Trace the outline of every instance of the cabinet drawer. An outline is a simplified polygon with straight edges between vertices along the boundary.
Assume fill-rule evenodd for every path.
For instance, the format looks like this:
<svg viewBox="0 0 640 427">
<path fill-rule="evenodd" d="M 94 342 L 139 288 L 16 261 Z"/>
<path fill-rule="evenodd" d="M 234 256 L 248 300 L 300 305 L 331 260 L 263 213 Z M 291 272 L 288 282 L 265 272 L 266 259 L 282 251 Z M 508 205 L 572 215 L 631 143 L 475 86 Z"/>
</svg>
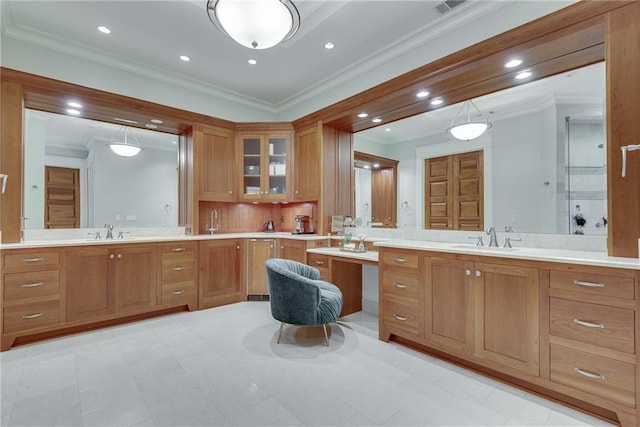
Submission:
<svg viewBox="0 0 640 427">
<path fill-rule="evenodd" d="M 389 327 L 400 329 L 414 335 L 421 335 L 421 327 L 422 322 L 420 318 L 420 310 L 418 304 L 400 304 L 387 300 L 383 300 L 383 322 Z"/>
<path fill-rule="evenodd" d="M 174 304 L 194 304 L 196 300 L 196 287 L 194 281 L 186 281 L 180 282 L 170 283 L 162 285 L 161 298 L 161 304 L 165 305 Z"/>
<path fill-rule="evenodd" d="M 556 298 L 550 298 L 550 333 L 555 336 L 563 337 L 632 354 L 635 353 L 634 336 L 634 311 L 632 310 L 567 300 Z"/>
<path fill-rule="evenodd" d="M 4 268 L 13 268 L 20 267 L 31 268 L 44 265 L 53 266 L 59 265 L 59 252 L 31 252 L 33 253 L 11 254 L 4 255 Z"/>
<path fill-rule="evenodd" d="M 552 270 L 550 273 L 550 288 L 568 291 L 577 296 L 611 297 L 629 299 L 634 300 L 634 281 L 633 277 L 614 276 L 606 274 L 586 273 L 570 271 L 556 271 Z"/>
<path fill-rule="evenodd" d="M 46 270 L 40 271 L 16 273 L 8 273 L 4 275 L 4 301 L 8 303 L 27 299 L 51 296 L 55 296 L 59 294 L 59 270 Z"/>
<path fill-rule="evenodd" d="M 159 247 L 160 254 L 164 255 L 165 254 L 171 254 L 192 253 L 196 252 L 197 245 L 193 243 L 186 243 L 176 242 L 175 244 L 167 245 L 163 245 Z"/>
<path fill-rule="evenodd" d="M 551 349 L 550 376 L 552 381 L 559 383 L 630 406 L 635 406 L 635 366 L 631 364 L 552 344 Z"/>
<path fill-rule="evenodd" d="M 412 300 L 417 302 L 419 298 L 419 286 L 418 279 L 415 275 L 405 274 L 399 272 L 384 270 L 383 273 L 383 280 L 382 285 L 384 294 L 391 295 Z"/>
<path fill-rule="evenodd" d="M 308 253 L 307 256 L 307 260 L 308 265 L 312 266 L 319 269 L 324 268 L 328 269 L 329 267 L 329 260 L 328 256 L 324 255 Z"/>
<path fill-rule="evenodd" d="M 169 282 L 190 280 L 195 277 L 195 253 L 166 253 L 162 255 L 161 261 L 162 265 L 161 274 L 161 278 L 162 282 Z"/>
<path fill-rule="evenodd" d="M 417 253 L 412 253 L 393 251 L 384 250 L 382 254 L 382 263 L 386 265 L 386 266 L 399 267 L 418 270 L 419 262 L 419 257 Z"/>
<path fill-rule="evenodd" d="M 54 325 L 59 323 L 59 299 L 50 301 L 5 307 L 4 310 L 4 333 L 11 333 L 31 329 Z"/>
</svg>

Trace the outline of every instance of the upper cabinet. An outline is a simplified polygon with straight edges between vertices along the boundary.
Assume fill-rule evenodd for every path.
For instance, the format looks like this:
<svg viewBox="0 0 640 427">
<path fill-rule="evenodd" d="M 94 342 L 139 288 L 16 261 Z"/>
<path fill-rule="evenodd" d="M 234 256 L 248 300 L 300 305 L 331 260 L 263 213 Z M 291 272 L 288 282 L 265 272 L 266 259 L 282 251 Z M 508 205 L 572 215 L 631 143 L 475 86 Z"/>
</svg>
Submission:
<svg viewBox="0 0 640 427">
<path fill-rule="evenodd" d="M 254 133 L 248 134 L 242 133 L 238 135 L 238 143 L 240 166 L 240 198 L 246 200 L 260 200 L 283 201 L 288 200 L 289 188 L 291 131 L 272 133 Z"/>
<path fill-rule="evenodd" d="M 198 183 L 198 195 L 200 200 L 219 201 L 232 201 L 236 199 L 235 186 L 235 172 L 234 168 L 235 148 L 233 131 L 228 129 L 199 125 L 194 130 L 193 141 L 194 139 L 195 166 L 194 175 Z"/>
<path fill-rule="evenodd" d="M 292 197 L 294 201 L 305 201 L 316 200 L 320 199 L 321 181 L 323 171 L 321 130 L 317 126 L 313 126 L 296 132 L 294 147 L 294 193 Z"/>
</svg>

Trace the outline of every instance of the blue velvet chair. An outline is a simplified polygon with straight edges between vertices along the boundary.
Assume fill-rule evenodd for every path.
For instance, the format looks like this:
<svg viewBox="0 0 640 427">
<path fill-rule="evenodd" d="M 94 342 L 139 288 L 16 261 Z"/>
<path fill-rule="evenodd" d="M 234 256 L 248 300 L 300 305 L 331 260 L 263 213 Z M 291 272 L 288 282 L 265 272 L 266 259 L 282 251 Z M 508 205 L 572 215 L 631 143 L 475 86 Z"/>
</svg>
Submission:
<svg viewBox="0 0 640 427">
<path fill-rule="evenodd" d="M 325 338 L 325 345 L 329 345 L 326 325 L 337 321 L 342 309 L 343 297 L 339 288 L 333 284 L 320 280 L 320 274 L 316 268 L 291 260 L 274 258 L 266 260 L 266 267 L 270 297 L 270 304 L 272 316 L 281 323 L 277 341 L 279 343 L 285 323 L 300 326 L 323 326 Z"/>
</svg>

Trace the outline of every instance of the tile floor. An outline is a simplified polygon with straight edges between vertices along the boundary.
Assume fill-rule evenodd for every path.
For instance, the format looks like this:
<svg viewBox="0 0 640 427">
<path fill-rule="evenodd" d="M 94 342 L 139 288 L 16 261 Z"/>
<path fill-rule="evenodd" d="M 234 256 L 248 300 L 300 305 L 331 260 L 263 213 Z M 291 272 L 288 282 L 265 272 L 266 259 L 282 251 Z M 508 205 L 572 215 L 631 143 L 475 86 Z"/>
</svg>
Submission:
<svg viewBox="0 0 640 427">
<path fill-rule="evenodd" d="M 275 344 L 279 324 L 270 317 L 269 302 L 246 302 L 202 311 L 178 314 L 19 347 L 0 354 L 2 394 L 1 426 L 263 426 L 595 426 L 605 426 L 609 424 L 397 345 L 377 341 L 377 318 L 362 312 L 348 316 L 332 328 L 329 348 L 323 345 L 321 328 L 286 328 L 282 343 Z"/>
</svg>

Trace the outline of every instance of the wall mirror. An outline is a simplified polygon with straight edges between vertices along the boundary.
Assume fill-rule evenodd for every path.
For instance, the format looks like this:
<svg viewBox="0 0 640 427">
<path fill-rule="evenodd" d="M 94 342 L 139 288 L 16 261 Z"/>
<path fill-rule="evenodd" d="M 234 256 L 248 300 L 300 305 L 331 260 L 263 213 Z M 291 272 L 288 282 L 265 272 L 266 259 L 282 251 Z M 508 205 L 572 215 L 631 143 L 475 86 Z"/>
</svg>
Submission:
<svg viewBox="0 0 640 427">
<path fill-rule="evenodd" d="M 605 77 L 605 63 L 601 62 L 548 78 L 532 81 L 535 75 L 508 89 L 473 99 L 480 111 L 494 126 L 482 136 L 469 142 L 456 140 L 445 132 L 460 108 L 460 104 L 448 106 L 406 119 L 355 134 L 356 149 L 365 152 L 383 153 L 400 161 L 399 200 L 415 201 L 415 211 L 408 225 L 424 228 L 424 159 L 482 149 L 484 153 L 484 226 L 494 226 L 498 229 L 520 232 L 607 235 Z M 360 191 L 356 182 L 356 194 Z M 427 103 L 437 98 L 428 98 Z"/>
<path fill-rule="evenodd" d="M 139 128 L 126 128 L 128 141 L 138 142 L 143 151 L 132 157 L 123 157 L 116 154 L 108 147 L 109 142 L 123 139 L 125 126 L 33 110 L 25 109 L 23 215 L 24 229 L 35 230 L 53 228 L 100 228 L 107 224 L 122 227 L 178 226 L 178 136 Z"/>
</svg>

